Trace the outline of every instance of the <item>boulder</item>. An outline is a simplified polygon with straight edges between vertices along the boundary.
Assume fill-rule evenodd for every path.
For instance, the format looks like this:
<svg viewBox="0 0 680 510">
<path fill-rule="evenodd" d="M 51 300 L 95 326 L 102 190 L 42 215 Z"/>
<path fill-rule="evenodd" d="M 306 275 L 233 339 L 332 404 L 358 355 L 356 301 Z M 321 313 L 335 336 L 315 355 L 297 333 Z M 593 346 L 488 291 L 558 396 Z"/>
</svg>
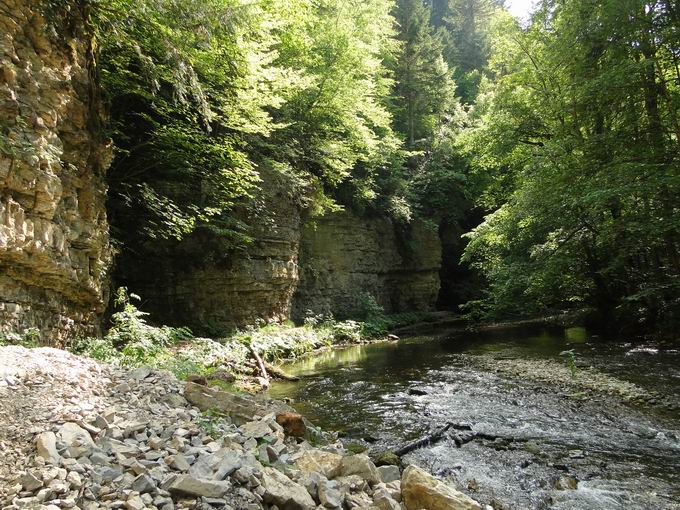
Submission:
<svg viewBox="0 0 680 510">
<path fill-rule="evenodd" d="M 301 414 L 289 412 L 281 413 L 276 415 L 276 422 L 283 427 L 285 434 L 294 437 L 303 437 L 306 435 L 307 429 L 304 419 Z"/>
<path fill-rule="evenodd" d="M 374 464 L 367 455 L 359 454 L 357 455 L 351 455 L 342 458 L 338 471 L 338 476 L 358 475 L 359 476 L 371 484 L 377 484 L 381 481 L 379 472 Z"/>
<path fill-rule="evenodd" d="M 407 510 L 481 510 L 480 504 L 466 495 L 452 488 L 416 466 L 410 465 L 403 472 L 401 481 L 402 497 Z"/>
<path fill-rule="evenodd" d="M 68 446 L 81 445 L 90 448 L 94 448 L 95 444 L 88 432 L 77 424 L 72 422 L 67 422 L 62 425 L 58 433 L 59 438 Z"/>
<path fill-rule="evenodd" d="M 242 424 L 253 420 L 256 415 L 263 416 L 272 411 L 279 412 L 295 412 L 292 408 L 281 403 L 268 401 L 249 395 L 219 390 L 215 387 L 204 386 L 190 382 L 186 382 L 183 396 L 191 403 L 203 411 L 216 410 L 226 415 L 236 424 Z"/>
<path fill-rule="evenodd" d="M 166 488 L 170 493 L 217 498 L 224 496 L 231 489 L 231 484 L 226 481 L 219 481 L 197 478 L 190 475 L 180 475 L 173 479 Z"/>
<path fill-rule="evenodd" d="M 278 470 L 271 468 L 266 468 L 263 473 L 262 482 L 262 486 L 265 492 L 263 498 L 266 503 L 277 506 L 282 510 L 315 510 L 316 504 L 308 492 L 306 488 L 294 482 Z"/>
<path fill-rule="evenodd" d="M 339 470 L 343 457 L 338 454 L 317 450 L 307 450 L 295 461 L 296 467 L 305 473 L 311 473 L 315 472 L 323 474 L 328 479 L 338 476 Z"/>
<path fill-rule="evenodd" d="M 44 459 L 46 463 L 56 465 L 59 463 L 60 457 L 56 447 L 56 435 L 52 432 L 44 432 L 39 434 L 36 441 L 38 455 Z"/>
</svg>

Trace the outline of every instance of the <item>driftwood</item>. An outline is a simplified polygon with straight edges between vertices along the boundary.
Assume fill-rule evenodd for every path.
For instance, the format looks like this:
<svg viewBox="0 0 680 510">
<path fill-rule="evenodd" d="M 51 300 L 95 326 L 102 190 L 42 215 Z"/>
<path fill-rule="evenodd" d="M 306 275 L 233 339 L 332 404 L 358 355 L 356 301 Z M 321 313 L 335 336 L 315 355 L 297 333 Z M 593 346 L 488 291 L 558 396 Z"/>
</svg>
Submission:
<svg viewBox="0 0 680 510">
<path fill-rule="evenodd" d="M 299 381 L 301 378 L 294 376 L 290 375 L 280 368 L 265 361 L 264 362 L 264 366 L 269 372 L 271 374 L 281 379 L 288 381 Z"/>
<path fill-rule="evenodd" d="M 394 451 L 395 454 L 400 457 L 412 451 L 437 441 L 443 437 L 446 433 L 454 424 L 450 422 L 443 427 L 435 431 L 434 433 L 427 435 L 420 439 L 410 443 Z"/>
<path fill-rule="evenodd" d="M 473 432 L 472 427 L 468 424 L 459 424 L 448 422 L 447 424 L 436 431 L 393 451 L 393 453 L 400 457 L 414 450 L 428 445 L 440 440 L 444 437 L 448 435 L 449 430 L 451 429 L 461 432 L 460 434 L 449 434 L 453 440 L 458 448 L 468 443 L 478 439 L 490 441 L 526 442 L 527 439 L 502 436 L 481 432 Z"/>
<path fill-rule="evenodd" d="M 250 350 L 257 363 L 259 369 L 261 373 L 262 378 L 266 381 L 267 385 L 269 382 L 269 376 L 266 370 L 264 361 L 255 349 L 250 345 Z"/>
</svg>

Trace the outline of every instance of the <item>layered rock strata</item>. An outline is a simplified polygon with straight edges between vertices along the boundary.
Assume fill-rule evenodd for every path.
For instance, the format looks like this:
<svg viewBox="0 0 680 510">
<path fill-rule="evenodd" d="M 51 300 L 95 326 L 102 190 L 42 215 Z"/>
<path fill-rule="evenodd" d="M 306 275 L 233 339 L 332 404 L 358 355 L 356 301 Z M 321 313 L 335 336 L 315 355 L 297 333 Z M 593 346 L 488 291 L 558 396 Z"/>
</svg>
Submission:
<svg viewBox="0 0 680 510">
<path fill-rule="evenodd" d="M 51 4 L 24 0 L 4 0 L 0 17 L 0 331 L 21 331 L 31 327 L 39 330 L 45 339 L 58 340 L 78 334 L 91 334 L 98 330 L 98 318 L 106 304 L 105 276 L 110 260 L 108 229 L 105 208 L 106 185 L 104 175 L 110 159 L 110 150 L 100 136 L 101 105 L 91 39 L 87 32 L 86 19 L 76 3 L 63 12 Z"/>
<path fill-rule="evenodd" d="M 320 218 L 304 226 L 300 251 L 300 282 L 294 297 L 293 311 L 296 319 L 301 320 L 307 314 L 332 313 L 338 317 L 351 316 L 361 305 L 361 301 L 369 295 L 388 312 L 425 311 L 434 309 L 439 291 L 439 271 L 441 264 L 441 244 L 436 230 L 419 221 L 415 221 L 405 229 L 384 218 L 360 218 L 348 213 L 339 213 Z"/>
</svg>

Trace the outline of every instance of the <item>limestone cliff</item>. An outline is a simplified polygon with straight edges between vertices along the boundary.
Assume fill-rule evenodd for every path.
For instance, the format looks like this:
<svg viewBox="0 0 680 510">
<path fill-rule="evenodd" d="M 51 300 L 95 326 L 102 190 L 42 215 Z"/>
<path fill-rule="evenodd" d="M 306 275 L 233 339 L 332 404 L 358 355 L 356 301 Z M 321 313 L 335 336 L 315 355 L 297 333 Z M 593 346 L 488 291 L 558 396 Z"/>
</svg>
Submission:
<svg viewBox="0 0 680 510">
<path fill-rule="evenodd" d="M 0 329 L 17 331 L 34 326 L 54 341 L 77 333 L 92 333 L 98 329 L 98 315 L 103 311 L 106 301 L 104 280 L 110 257 L 105 201 L 106 190 L 104 174 L 109 162 L 110 151 L 100 136 L 100 105 L 95 63 L 92 55 L 91 38 L 87 35 L 85 17 L 74 1 L 68 11 L 51 10 L 41 11 L 42 3 L 31 0 L 4 0 L 0 14 Z"/>
<path fill-rule="evenodd" d="M 261 169 L 262 189 L 258 196 L 242 215 L 242 221 L 251 226 L 248 233 L 254 242 L 242 250 L 231 250 L 228 243 L 220 241 L 211 231 L 199 231 L 186 240 L 163 247 L 158 242 L 124 252 L 118 263 L 116 281 L 127 286 L 144 298 L 142 308 L 150 312 L 156 321 L 176 325 L 188 325 L 198 332 L 211 334 L 230 327 L 252 324 L 259 319 L 270 321 L 283 321 L 290 317 L 292 295 L 298 283 L 298 254 L 301 224 L 299 209 L 292 197 L 284 178 L 274 172 Z"/>
<path fill-rule="evenodd" d="M 332 313 L 339 317 L 352 315 L 361 294 L 370 294 L 389 312 L 433 310 L 439 293 L 439 271 L 441 263 L 441 245 L 436 231 L 418 221 L 402 230 L 385 218 L 361 218 L 348 213 L 333 214 L 305 222 L 281 177 L 265 170 L 260 197 L 261 204 L 253 209 L 265 212 L 245 219 L 251 226 L 252 245 L 241 251 L 228 251 L 210 232 L 198 233 L 189 239 L 164 250 L 156 244 L 130 252 L 119 261 L 117 282 L 126 285 L 144 298 L 142 306 L 158 322 L 176 325 L 188 325 L 198 332 L 210 334 L 231 327 L 252 324 L 259 319 L 267 321 L 303 320 L 308 310 L 314 313 Z"/>
<path fill-rule="evenodd" d="M 439 271 L 441 264 L 441 246 L 436 230 L 416 220 L 404 230 L 385 218 L 360 218 L 348 213 L 339 213 L 320 218 L 308 223 L 303 230 L 300 254 L 300 282 L 294 297 L 293 315 L 299 321 L 308 313 L 332 313 L 339 317 L 351 315 L 361 294 L 371 294 L 387 312 L 425 311 L 434 309 L 439 291 Z"/>
</svg>

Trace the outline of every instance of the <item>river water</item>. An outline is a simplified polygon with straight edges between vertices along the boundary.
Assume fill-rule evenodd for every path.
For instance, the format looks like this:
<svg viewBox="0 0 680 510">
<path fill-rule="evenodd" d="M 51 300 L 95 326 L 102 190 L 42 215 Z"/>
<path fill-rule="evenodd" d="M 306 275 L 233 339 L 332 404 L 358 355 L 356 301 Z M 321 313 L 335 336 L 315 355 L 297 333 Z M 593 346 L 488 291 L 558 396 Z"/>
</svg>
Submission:
<svg viewBox="0 0 680 510">
<path fill-rule="evenodd" d="M 277 382 L 269 392 L 275 398 L 291 397 L 295 408 L 325 429 L 340 431 L 344 441 L 358 443 L 377 451 L 401 446 L 450 422 L 470 425 L 477 438 L 458 447 L 455 440 L 471 433 L 455 432 L 436 443 L 407 455 L 403 460 L 429 469 L 482 503 L 498 509 L 680 509 L 680 350 L 671 346 L 605 341 L 579 328 L 561 330 L 518 330 L 481 334 L 457 332 L 435 337 L 418 337 L 394 342 L 358 346 L 327 352 L 284 366 L 288 372 L 302 377 L 300 382 Z M 574 371 L 570 367 L 564 350 L 574 350 Z"/>
</svg>

